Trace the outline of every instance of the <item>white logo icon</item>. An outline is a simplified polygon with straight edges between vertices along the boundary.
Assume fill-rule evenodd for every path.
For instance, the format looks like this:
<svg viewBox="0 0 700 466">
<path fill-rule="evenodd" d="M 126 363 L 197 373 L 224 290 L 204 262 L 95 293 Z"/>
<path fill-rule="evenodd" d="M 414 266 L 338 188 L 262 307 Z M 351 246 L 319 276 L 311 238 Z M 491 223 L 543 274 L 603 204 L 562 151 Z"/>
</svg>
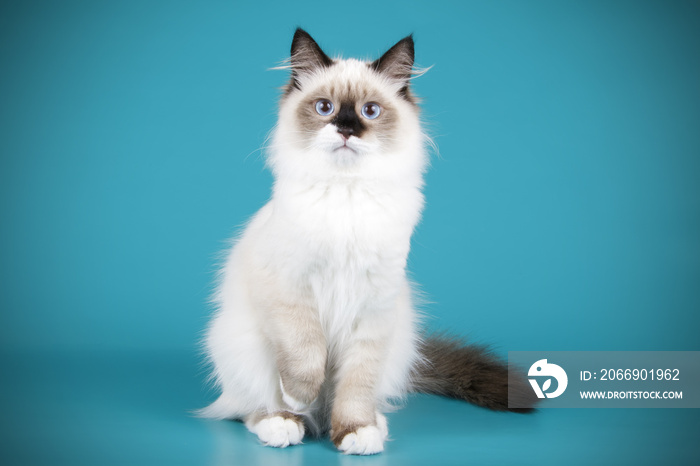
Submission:
<svg viewBox="0 0 700 466">
<path fill-rule="evenodd" d="M 557 382 L 556 390 L 550 393 L 546 393 L 551 385 L 551 378 L 547 379 L 543 384 L 541 389 L 536 379 L 528 379 L 538 398 L 555 398 L 561 395 L 566 389 L 568 382 L 568 378 L 565 371 L 559 366 L 555 364 L 547 363 L 547 359 L 543 359 L 534 363 L 530 368 L 528 372 L 528 376 L 541 376 L 553 377 Z"/>
</svg>

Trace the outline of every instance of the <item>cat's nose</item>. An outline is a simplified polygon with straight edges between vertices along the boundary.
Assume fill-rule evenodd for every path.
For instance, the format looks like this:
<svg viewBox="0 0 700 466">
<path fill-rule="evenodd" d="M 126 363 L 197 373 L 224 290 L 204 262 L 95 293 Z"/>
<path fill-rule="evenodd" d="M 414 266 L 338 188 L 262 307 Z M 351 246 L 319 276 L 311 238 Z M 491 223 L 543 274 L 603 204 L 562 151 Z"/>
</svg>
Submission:
<svg viewBox="0 0 700 466">
<path fill-rule="evenodd" d="M 337 131 L 341 134 L 342 134 L 345 139 L 349 139 L 350 136 L 354 134 L 354 130 L 352 128 L 348 127 L 339 127 Z"/>
</svg>

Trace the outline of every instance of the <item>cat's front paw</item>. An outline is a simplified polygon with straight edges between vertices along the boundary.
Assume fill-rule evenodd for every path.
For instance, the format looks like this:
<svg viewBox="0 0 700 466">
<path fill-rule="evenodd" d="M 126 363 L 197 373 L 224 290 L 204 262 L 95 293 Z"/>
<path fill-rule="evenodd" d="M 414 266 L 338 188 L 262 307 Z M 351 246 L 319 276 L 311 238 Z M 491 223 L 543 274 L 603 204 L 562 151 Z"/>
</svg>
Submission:
<svg viewBox="0 0 700 466">
<path fill-rule="evenodd" d="M 336 447 L 345 454 L 360 455 L 370 455 L 382 452 L 384 448 L 384 442 L 385 436 L 377 426 L 368 426 L 360 427 L 353 431 L 346 434 L 336 442 Z"/>
<path fill-rule="evenodd" d="M 305 432 L 303 424 L 299 419 L 290 415 L 276 415 L 264 418 L 254 423 L 246 424 L 249 430 L 257 435 L 261 442 L 268 446 L 282 448 L 301 443 Z"/>
<path fill-rule="evenodd" d="M 345 454 L 362 455 L 370 455 L 382 452 L 384 448 L 384 443 L 388 437 L 388 425 L 386 417 L 382 414 L 376 411 L 376 425 L 368 425 L 354 428 L 350 427 L 341 427 L 339 426 L 331 430 L 331 439 L 338 449 Z"/>
</svg>

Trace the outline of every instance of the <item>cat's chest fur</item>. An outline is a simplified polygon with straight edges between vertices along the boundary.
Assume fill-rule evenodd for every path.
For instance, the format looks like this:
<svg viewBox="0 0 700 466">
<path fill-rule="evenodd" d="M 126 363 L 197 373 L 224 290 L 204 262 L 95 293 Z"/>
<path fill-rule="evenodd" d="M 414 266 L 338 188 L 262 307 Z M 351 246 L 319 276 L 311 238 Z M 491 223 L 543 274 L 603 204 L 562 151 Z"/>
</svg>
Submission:
<svg viewBox="0 0 700 466">
<path fill-rule="evenodd" d="M 284 233 L 295 245 L 295 249 L 306 257 L 302 261 L 313 267 L 328 269 L 370 269 L 375 266 L 389 265 L 392 261 L 405 259 L 408 252 L 411 233 L 418 218 L 420 207 L 405 190 L 363 181 L 350 179 L 319 183 L 297 188 L 294 192 L 274 199 L 275 206 L 273 215 L 277 216 Z"/>
<path fill-rule="evenodd" d="M 374 308 L 391 305 L 399 285 L 405 278 L 405 267 L 410 245 L 410 236 L 420 213 L 422 198 L 418 190 L 407 189 L 352 179 L 344 179 L 292 187 L 282 195 L 274 197 L 269 226 L 277 233 L 270 240 L 270 246 L 276 257 L 287 256 L 286 265 L 280 272 L 298 289 L 307 289 L 317 306 L 322 319 L 327 319 L 329 326 L 335 326 L 339 312 L 345 319 L 357 315 L 371 302 Z"/>
</svg>

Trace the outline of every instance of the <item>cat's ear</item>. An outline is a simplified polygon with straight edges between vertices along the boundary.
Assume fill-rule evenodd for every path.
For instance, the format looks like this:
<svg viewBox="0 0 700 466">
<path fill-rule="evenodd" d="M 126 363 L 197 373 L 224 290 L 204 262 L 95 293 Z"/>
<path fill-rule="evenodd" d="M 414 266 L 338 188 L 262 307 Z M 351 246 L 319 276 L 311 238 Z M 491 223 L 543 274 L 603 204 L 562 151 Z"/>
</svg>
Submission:
<svg viewBox="0 0 700 466">
<path fill-rule="evenodd" d="M 404 89 L 407 89 L 412 72 L 414 61 L 414 42 L 411 34 L 398 42 L 379 58 L 369 65 L 372 69 L 389 77 L 394 80 L 405 83 Z"/>
<path fill-rule="evenodd" d="M 326 55 L 319 46 L 309 34 L 301 28 L 297 28 L 292 41 L 290 58 L 291 62 L 292 78 L 292 85 L 298 88 L 298 80 L 299 76 L 323 67 L 328 67 L 333 64 L 333 60 Z"/>
</svg>

